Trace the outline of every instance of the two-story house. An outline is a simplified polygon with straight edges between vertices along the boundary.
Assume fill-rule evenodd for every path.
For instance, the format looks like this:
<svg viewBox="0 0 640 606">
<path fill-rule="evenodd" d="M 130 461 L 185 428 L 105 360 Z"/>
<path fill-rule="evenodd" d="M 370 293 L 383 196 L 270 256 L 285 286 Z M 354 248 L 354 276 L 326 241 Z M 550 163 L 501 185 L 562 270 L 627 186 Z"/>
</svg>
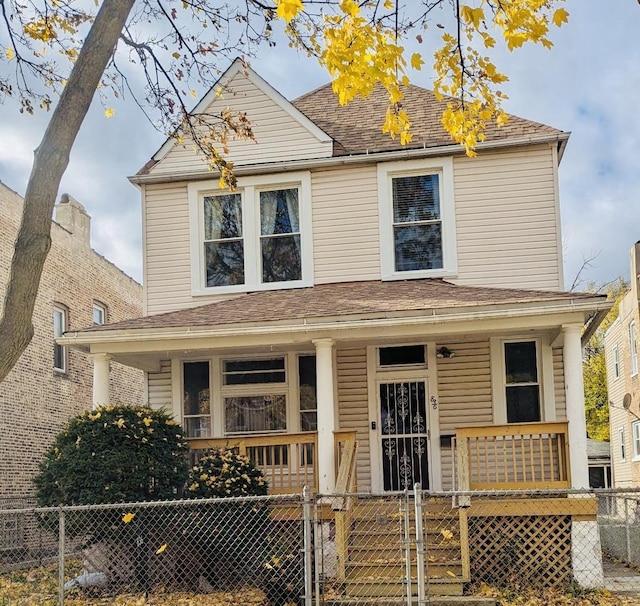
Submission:
<svg viewBox="0 0 640 606">
<path fill-rule="evenodd" d="M 215 113 L 226 107 L 248 112 L 258 143 L 235 141 L 229 145 L 239 184 L 235 191 L 222 190 L 190 145 L 169 140 L 131 181 L 140 188 L 143 200 L 145 317 L 68 334 L 61 342 L 84 348 L 94 355 L 95 404 L 109 402 L 108 367 L 113 360 L 145 370 L 150 405 L 172 410 L 197 449 L 211 443 L 240 445 L 265 469 L 272 492 L 292 492 L 309 483 L 321 493 L 334 492 L 344 450 L 357 439 L 357 489 L 379 493 L 410 488 L 416 482 L 432 490 L 534 487 L 551 488 L 589 487 L 581 362 L 581 330 L 586 319 L 609 305 L 602 296 L 562 292 L 563 282 L 557 170 L 569 133 L 513 116 L 505 128 L 490 127 L 477 158 L 467 158 L 439 125 L 443 107 L 428 90 L 408 86 L 403 103 L 413 122 L 413 142 L 404 148 L 381 132 L 387 101 L 380 91 L 342 108 L 328 84 L 290 102 L 252 71 L 235 62 L 220 80 L 227 94 L 207 94 L 194 111 Z M 573 575 L 596 564 L 574 561 Z"/>
<path fill-rule="evenodd" d="M 618 315 L 605 334 L 605 352 L 610 421 L 611 451 L 611 460 L 613 475 L 613 485 L 618 488 L 635 487 L 640 486 L 640 384 L 638 352 L 638 333 L 640 325 L 639 273 L 640 269 L 640 243 L 636 243 L 630 250 L 630 288 L 619 302 Z"/>
<path fill-rule="evenodd" d="M 142 287 L 112 263 L 92 249 L 90 244 L 91 220 L 81 203 L 64 193 L 55 210 L 55 218 L 51 226 L 51 248 L 45 264 L 33 314 L 34 337 L 12 370 L 0 384 L 0 505 L 7 505 L 7 499 L 18 500 L 17 505 L 26 506 L 20 499 L 34 494 L 32 480 L 45 453 L 58 433 L 70 418 L 91 407 L 93 363 L 85 353 L 54 342 L 65 331 L 138 317 L 142 312 Z M 24 201 L 19 195 L 0 182 L 0 291 L 4 295 Z M 114 402 L 144 404 L 143 374 L 140 370 L 113 362 L 110 375 L 111 390 Z M 0 527 L 0 547 L 15 547 L 12 537 L 17 537 L 17 529 Z M 11 526 L 15 520 L 2 520 Z"/>
</svg>

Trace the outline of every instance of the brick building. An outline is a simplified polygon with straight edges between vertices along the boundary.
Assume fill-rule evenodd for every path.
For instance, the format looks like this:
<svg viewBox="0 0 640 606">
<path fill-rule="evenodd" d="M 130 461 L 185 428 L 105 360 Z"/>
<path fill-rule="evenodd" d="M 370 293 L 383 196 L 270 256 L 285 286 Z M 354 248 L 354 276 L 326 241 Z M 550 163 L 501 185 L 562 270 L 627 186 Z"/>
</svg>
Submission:
<svg viewBox="0 0 640 606">
<path fill-rule="evenodd" d="M 65 194 L 56 206 L 55 220 L 52 225 L 52 246 L 45 265 L 33 318 L 35 334 L 28 348 L 0 386 L 0 498 L 32 493 L 31 480 L 46 449 L 68 419 L 91 406 L 93 365 L 88 355 L 82 351 L 54 345 L 54 332 L 64 330 L 74 330 L 95 324 L 133 318 L 141 315 L 141 286 L 90 247 L 90 219 L 81 204 Z M 0 182 L 0 309 L 3 303 L 15 238 L 19 225 L 23 202 L 23 198 Z M 142 372 L 113 362 L 110 381 L 114 402 L 140 404 L 144 402 Z"/>
</svg>

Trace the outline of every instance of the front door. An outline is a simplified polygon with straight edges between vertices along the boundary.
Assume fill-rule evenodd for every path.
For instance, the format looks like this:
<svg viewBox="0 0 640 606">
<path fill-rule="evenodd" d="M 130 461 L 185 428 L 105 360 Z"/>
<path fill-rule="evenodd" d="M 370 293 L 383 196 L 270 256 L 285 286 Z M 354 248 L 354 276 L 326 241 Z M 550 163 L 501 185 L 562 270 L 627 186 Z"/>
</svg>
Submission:
<svg viewBox="0 0 640 606">
<path fill-rule="evenodd" d="M 379 388 L 380 406 L 383 487 L 385 491 L 395 491 L 412 489 L 415 483 L 420 483 L 423 489 L 429 489 L 428 452 L 428 442 L 426 382 L 422 380 L 412 381 L 381 383 Z"/>
</svg>

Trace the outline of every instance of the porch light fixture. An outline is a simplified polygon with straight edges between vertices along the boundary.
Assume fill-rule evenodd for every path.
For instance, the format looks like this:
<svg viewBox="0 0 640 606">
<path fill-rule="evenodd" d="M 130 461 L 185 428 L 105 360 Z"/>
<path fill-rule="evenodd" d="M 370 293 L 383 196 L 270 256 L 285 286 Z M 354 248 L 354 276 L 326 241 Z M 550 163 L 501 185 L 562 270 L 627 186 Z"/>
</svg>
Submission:
<svg viewBox="0 0 640 606">
<path fill-rule="evenodd" d="M 436 350 L 436 356 L 439 358 L 453 358 L 455 355 L 455 353 L 446 347 L 442 346 Z"/>
</svg>

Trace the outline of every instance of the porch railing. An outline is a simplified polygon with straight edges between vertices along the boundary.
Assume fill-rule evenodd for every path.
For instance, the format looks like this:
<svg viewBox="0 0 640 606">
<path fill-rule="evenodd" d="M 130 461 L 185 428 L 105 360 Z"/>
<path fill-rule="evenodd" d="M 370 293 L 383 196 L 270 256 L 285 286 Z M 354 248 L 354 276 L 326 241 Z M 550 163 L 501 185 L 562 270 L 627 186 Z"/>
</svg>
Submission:
<svg viewBox="0 0 640 606">
<path fill-rule="evenodd" d="M 568 443 L 568 422 L 546 422 L 457 428 L 455 439 L 455 460 L 458 490 L 562 489 L 570 487 L 570 473 Z"/>
<path fill-rule="evenodd" d="M 192 455 L 195 459 L 204 449 L 218 447 L 231 448 L 246 456 L 263 471 L 269 487 L 269 494 L 291 494 L 301 492 L 306 485 L 314 491 L 318 490 L 317 461 L 317 432 L 304 432 L 299 433 L 246 436 L 229 436 L 222 438 L 206 438 L 190 439 L 189 444 Z M 355 431 L 336 431 L 335 435 L 336 469 L 337 476 L 344 457 L 348 450 L 347 445 L 355 440 Z"/>
<path fill-rule="evenodd" d="M 316 461 L 317 445 L 317 434 L 313 432 L 302 432 L 304 433 L 246 436 L 228 436 L 223 438 L 189 439 L 190 449 L 196 453 L 207 448 L 222 447 L 234 449 L 246 456 L 258 467 L 262 470 L 269 487 L 269 494 L 290 494 L 300 492 L 304 486 L 316 487 L 318 482 Z"/>
</svg>

